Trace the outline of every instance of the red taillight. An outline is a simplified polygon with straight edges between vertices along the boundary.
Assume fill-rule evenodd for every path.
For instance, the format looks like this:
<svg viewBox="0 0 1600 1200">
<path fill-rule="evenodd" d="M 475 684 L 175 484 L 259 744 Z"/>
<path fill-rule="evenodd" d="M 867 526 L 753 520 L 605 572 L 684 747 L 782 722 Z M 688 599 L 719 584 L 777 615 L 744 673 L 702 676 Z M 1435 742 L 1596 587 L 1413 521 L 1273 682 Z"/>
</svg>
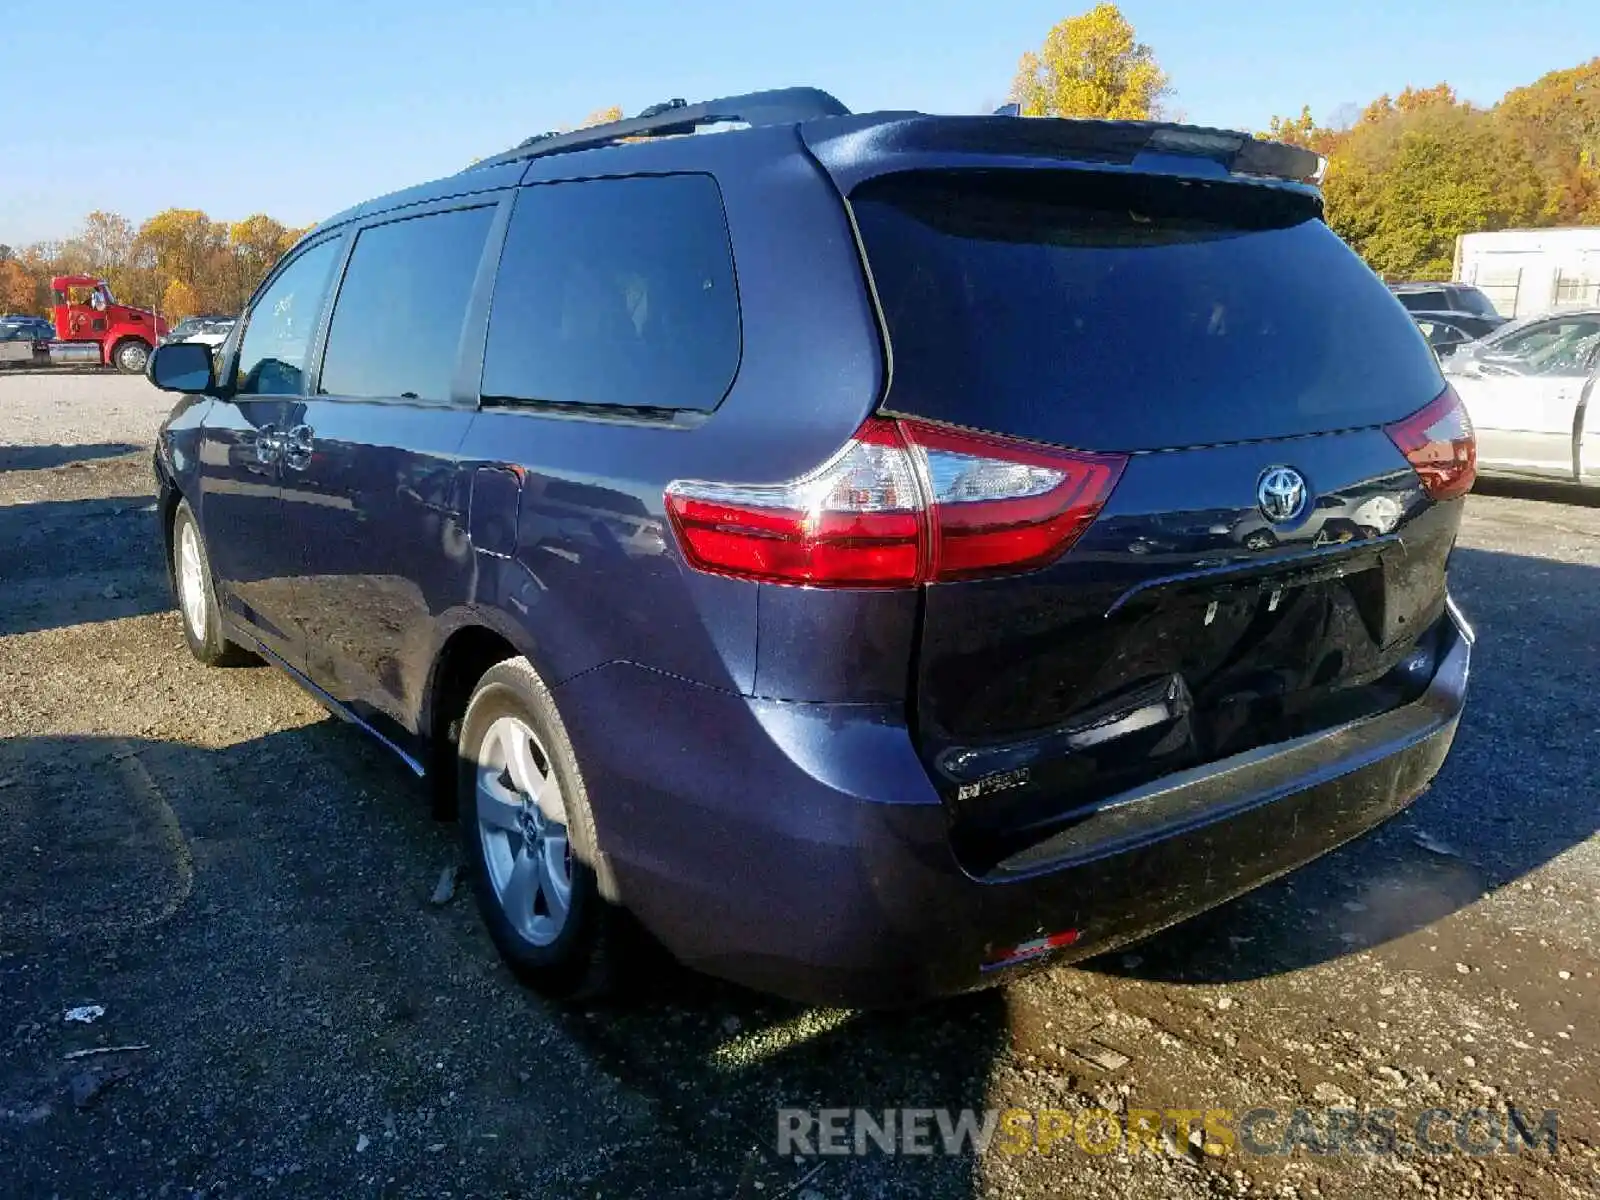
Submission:
<svg viewBox="0 0 1600 1200">
<path fill-rule="evenodd" d="M 1453 389 L 1447 385 L 1444 391 L 1424 408 L 1402 420 L 1386 426 L 1386 431 L 1417 473 L 1427 494 L 1436 501 L 1463 496 L 1472 488 L 1476 473 L 1476 440 L 1470 417 Z"/>
<path fill-rule="evenodd" d="M 666 505 L 688 563 L 704 571 L 773 582 L 834 587 L 898 587 L 1014 572 L 1041 566 L 1061 555 L 1094 520 L 1121 474 L 1126 456 L 1072 452 L 910 421 L 871 418 L 833 458 L 813 472 L 785 484 L 747 486 L 678 480 L 667 488 Z"/>
</svg>

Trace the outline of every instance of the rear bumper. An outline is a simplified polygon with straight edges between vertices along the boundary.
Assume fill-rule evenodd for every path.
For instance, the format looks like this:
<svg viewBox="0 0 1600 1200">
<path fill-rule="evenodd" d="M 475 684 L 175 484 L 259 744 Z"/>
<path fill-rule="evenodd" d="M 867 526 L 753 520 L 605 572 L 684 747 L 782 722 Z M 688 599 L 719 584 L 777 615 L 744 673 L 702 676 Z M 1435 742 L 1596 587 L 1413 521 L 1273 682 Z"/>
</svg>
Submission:
<svg viewBox="0 0 1600 1200">
<path fill-rule="evenodd" d="M 1387 713 L 1176 775 L 1103 804 L 1093 816 L 976 877 L 961 868 L 950 848 L 946 816 L 896 710 L 872 705 L 787 704 L 739 697 L 622 663 L 596 669 L 556 690 L 583 764 L 610 881 L 620 899 L 672 951 L 691 967 L 807 1002 L 874 1006 L 906 1003 L 1000 981 L 1027 956 L 1007 958 L 1017 947 L 1071 930 L 1071 944 L 1049 951 L 1057 962 L 1097 954 L 1149 935 L 1310 861 L 1398 812 L 1428 785 L 1448 753 L 1464 701 L 1473 637 L 1454 605 L 1434 678 L 1419 700 Z"/>
</svg>

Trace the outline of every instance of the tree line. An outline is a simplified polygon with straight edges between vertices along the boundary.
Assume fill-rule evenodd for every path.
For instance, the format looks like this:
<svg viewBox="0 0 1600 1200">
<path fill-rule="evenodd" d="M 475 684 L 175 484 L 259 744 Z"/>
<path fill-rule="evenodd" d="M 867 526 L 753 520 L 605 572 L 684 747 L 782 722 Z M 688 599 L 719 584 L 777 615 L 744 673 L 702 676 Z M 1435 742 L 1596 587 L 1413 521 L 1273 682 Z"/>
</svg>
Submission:
<svg viewBox="0 0 1600 1200">
<path fill-rule="evenodd" d="M 305 232 L 260 213 L 234 223 L 213 220 L 201 210 L 168 209 L 137 225 L 113 211 L 91 211 L 80 230 L 68 238 L 15 248 L 0 244 L 0 311 L 45 312 L 52 303 L 49 284 L 53 276 L 79 274 L 105 279 L 119 302 L 156 310 L 172 321 L 200 312 L 238 313 L 277 259 Z"/>
<path fill-rule="evenodd" d="M 1307 108 L 1296 118 L 1274 118 L 1264 135 L 1303 145 L 1327 157 L 1329 165 L 1324 185 L 1327 221 L 1379 273 L 1400 278 L 1450 277 L 1458 234 L 1499 229 L 1600 224 L 1600 56 L 1582 65 L 1550 72 L 1485 109 L 1462 100 L 1447 83 L 1378 97 L 1345 127 L 1318 125 Z"/>
</svg>

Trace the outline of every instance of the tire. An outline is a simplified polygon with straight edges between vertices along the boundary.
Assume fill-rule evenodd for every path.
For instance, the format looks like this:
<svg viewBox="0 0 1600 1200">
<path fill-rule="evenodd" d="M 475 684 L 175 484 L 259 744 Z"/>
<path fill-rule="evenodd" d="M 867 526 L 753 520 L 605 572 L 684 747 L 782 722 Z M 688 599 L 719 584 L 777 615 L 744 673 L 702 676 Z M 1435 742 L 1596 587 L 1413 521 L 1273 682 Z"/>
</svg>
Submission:
<svg viewBox="0 0 1600 1200">
<path fill-rule="evenodd" d="M 174 517 L 171 542 L 171 566 L 174 591 L 188 649 L 197 660 L 208 666 L 228 666 L 243 665 L 256 661 L 253 655 L 224 636 L 208 558 L 198 523 L 187 501 L 180 501 Z"/>
<path fill-rule="evenodd" d="M 135 374 L 144 374 L 151 352 L 151 346 L 139 338 L 129 338 L 117 343 L 112 352 L 112 362 L 122 373 Z"/>
<path fill-rule="evenodd" d="M 458 747 L 458 817 L 467 868 L 483 919 L 502 958 L 521 981 L 559 1000 L 594 997 L 610 989 L 612 962 L 622 928 L 622 913 L 602 896 L 595 870 L 598 842 L 582 776 L 573 749 L 550 692 L 524 657 L 501 662 L 485 673 L 474 691 L 462 723 Z M 536 805 L 529 796 L 537 790 L 545 799 Z M 525 758 L 511 748 L 520 742 Z"/>
</svg>

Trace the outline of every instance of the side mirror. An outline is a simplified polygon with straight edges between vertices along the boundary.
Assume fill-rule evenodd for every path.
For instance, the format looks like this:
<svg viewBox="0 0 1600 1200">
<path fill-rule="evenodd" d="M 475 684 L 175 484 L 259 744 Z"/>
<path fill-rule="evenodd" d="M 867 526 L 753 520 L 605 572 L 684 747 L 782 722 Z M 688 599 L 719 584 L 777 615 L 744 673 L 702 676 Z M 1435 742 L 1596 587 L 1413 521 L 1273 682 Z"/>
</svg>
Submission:
<svg viewBox="0 0 1600 1200">
<path fill-rule="evenodd" d="M 154 385 L 164 390 L 185 393 L 204 393 L 216 389 L 211 347 L 202 343 L 176 342 L 158 346 L 151 355 L 146 375 Z"/>
</svg>

